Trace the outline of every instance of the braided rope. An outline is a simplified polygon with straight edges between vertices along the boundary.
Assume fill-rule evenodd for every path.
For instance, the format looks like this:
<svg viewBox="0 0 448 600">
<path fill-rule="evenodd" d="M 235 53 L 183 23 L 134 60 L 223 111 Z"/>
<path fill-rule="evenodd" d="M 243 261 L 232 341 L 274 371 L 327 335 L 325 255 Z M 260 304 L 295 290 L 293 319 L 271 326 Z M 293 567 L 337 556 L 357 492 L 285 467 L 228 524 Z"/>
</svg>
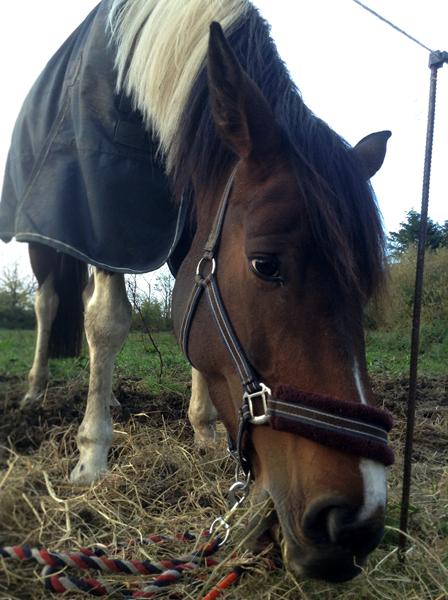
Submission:
<svg viewBox="0 0 448 600">
<path fill-rule="evenodd" d="M 171 537 L 152 534 L 141 540 L 132 540 L 128 543 L 120 542 L 115 546 L 109 546 L 107 551 L 102 548 L 82 548 L 76 552 L 51 552 L 44 548 L 32 547 L 26 544 L 0 547 L 0 557 L 24 561 L 32 560 L 43 565 L 42 576 L 46 590 L 53 593 L 75 592 L 98 596 L 120 595 L 124 598 L 152 598 L 166 587 L 178 582 L 186 571 L 193 571 L 202 567 L 214 567 L 220 562 L 212 557 L 220 548 L 220 538 L 209 539 L 209 533 L 206 529 L 200 535 L 208 540 L 196 550 L 181 557 L 156 561 L 142 560 L 130 560 L 111 558 L 108 552 L 129 546 L 159 544 L 169 541 L 192 543 L 198 538 L 189 532 Z M 124 585 L 112 586 L 93 578 L 79 578 L 60 571 L 68 567 L 84 570 L 91 569 L 106 573 L 123 573 L 133 575 L 156 575 L 151 582 L 132 587 Z M 208 600 L 214 600 L 222 591 L 237 581 L 242 571 L 241 567 L 236 567 L 225 577 L 204 597 Z"/>
<path fill-rule="evenodd" d="M 242 567 L 235 567 L 231 572 L 218 582 L 216 586 L 201 599 L 204 600 L 214 600 L 220 595 L 222 591 L 226 589 L 236 582 L 239 578 L 242 572 Z"/>
</svg>

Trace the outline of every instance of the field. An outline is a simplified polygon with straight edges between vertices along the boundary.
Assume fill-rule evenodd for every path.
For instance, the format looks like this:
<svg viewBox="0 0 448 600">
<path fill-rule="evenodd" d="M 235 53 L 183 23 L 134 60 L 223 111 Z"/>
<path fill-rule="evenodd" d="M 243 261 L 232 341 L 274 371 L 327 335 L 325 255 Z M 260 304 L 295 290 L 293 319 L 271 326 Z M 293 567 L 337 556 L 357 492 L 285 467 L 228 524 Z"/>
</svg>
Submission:
<svg viewBox="0 0 448 600">
<path fill-rule="evenodd" d="M 113 389 L 123 408 L 113 409 L 115 437 L 111 455 L 113 470 L 104 480 L 89 488 L 73 488 L 66 479 L 76 460 L 75 434 L 82 416 L 88 380 L 88 359 L 84 356 L 74 361 L 52 361 L 51 379 L 42 405 L 20 412 L 17 407 L 26 386 L 26 374 L 32 359 L 34 334 L 30 331 L 0 331 L 0 545 L 29 543 L 58 551 L 137 538 L 150 533 L 173 534 L 188 530 L 196 534 L 226 510 L 226 495 L 234 470 L 226 457 L 224 433 L 221 429 L 217 448 L 202 454 L 193 447 L 192 431 L 185 417 L 189 392 L 189 369 L 169 333 L 154 336 L 164 363 L 146 335 L 133 334 L 119 356 Z M 381 547 L 374 553 L 362 574 L 351 583 L 334 586 L 313 581 L 295 581 L 281 569 L 269 571 L 266 556 L 253 557 L 240 544 L 247 533 L 247 508 L 237 513 L 229 544 L 219 554 L 226 562 L 214 570 L 185 575 L 172 598 L 200 599 L 235 563 L 247 566 L 239 584 L 221 596 L 238 600 L 260 598 L 271 600 L 319 599 L 328 600 L 448 600 L 448 379 L 446 361 L 446 336 L 424 335 L 415 444 L 409 550 L 404 563 L 399 560 L 396 546 L 401 484 L 404 414 L 407 386 L 408 337 L 380 331 L 368 335 L 368 360 L 378 401 L 395 414 L 397 425 L 391 437 L 398 461 L 390 471 L 387 531 Z M 41 568 L 34 564 L 0 560 L 0 600 L 40 600 L 50 597 L 39 580 Z M 136 558 L 167 556 L 184 552 L 184 546 L 134 546 L 120 549 L 121 556 Z M 101 578 L 115 586 L 120 582 L 126 585 L 149 578 L 105 575 Z"/>
</svg>

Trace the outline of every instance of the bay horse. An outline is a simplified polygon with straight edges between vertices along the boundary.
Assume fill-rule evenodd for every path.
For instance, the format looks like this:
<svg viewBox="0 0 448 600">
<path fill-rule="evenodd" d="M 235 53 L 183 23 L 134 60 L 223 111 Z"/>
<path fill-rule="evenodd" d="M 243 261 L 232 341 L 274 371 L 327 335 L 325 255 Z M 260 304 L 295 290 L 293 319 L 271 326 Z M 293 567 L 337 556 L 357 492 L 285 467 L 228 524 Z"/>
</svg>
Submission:
<svg viewBox="0 0 448 600">
<path fill-rule="evenodd" d="M 194 233 L 177 275 L 173 301 L 174 329 L 194 369 L 189 417 L 198 443 L 213 441 L 215 420 L 218 414 L 228 431 L 231 448 L 246 474 L 254 480 L 254 495 L 271 498 L 275 512 L 267 526 L 280 531 L 284 562 L 291 573 L 336 581 L 350 580 L 382 537 L 386 499 L 386 467 L 392 460 L 383 438 L 390 425 L 380 409 L 376 409 L 367 373 L 362 322 L 365 303 L 381 289 L 384 276 L 384 239 L 381 220 L 369 180 L 382 165 L 390 132 L 371 133 L 352 148 L 307 108 L 271 41 L 268 26 L 247 0 L 114 0 L 108 4 L 109 31 L 116 53 L 117 88 L 129 95 L 155 137 L 176 199 L 188 193 Z M 39 396 L 45 383 L 50 328 L 62 301 L 55 290 L 63 288 L 64 260 L 70 267 L 72 317 L 66 318 L 72 341 L 78 336 L 83 292 L 85 330 L 90 353 L 90 381 L 85 415 L 77 437 L 80 457 L 71 477 L 74 482 L 91 482 L 105 471 L 113 431 L 110 414 L 113 362 L 130 328 L 130 310 L 122 274 L 95 267 L 89 283 L 82 289 L 85 266 L 39 243 L 30 246 L 32 267 L 40 284 L 35 303 L 38 323 L 37 346 L 26 403 Z"/>
</svg>

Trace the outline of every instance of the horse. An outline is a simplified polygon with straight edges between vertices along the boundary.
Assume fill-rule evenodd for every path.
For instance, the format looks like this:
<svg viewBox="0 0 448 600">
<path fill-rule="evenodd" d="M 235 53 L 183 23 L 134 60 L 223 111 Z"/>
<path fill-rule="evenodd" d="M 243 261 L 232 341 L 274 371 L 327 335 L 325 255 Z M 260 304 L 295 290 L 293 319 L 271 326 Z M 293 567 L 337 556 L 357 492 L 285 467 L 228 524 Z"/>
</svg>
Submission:
<svg viewBox="0 0 448 600">
<path fill-rule="evenodd" d="M 268 521 L 260 525 L 280 542 L 284 563 L 292 573 L 336 582 L 352 579 L 383 536 L 386 501 L 386 467 L 394 460 L 386 438 L 392 422 L 384 410 L 376 408 L 367 373 L 363 329 L 363 312 L 367 302 L 382 290 L 385 275 L 384 240 L 381 218 L 369 181 L 382 165 L 390 131 L 372 133 L 352 147 L 306 107 L 269 35 L 269 26 L 247 0 L 113 0 L 107 4 L 108 31 L 114 48 L 117 91 L 129 97 L 157 144 L 175 201 L 189 197 L 186 225 L 188 242 L 180 257 L 173 298 L 174 330 L 192 366 L 192 395 L 188 413 L 198 444 L 213 442 L 217 415 L 225 423 L 230 447 L 257 499 L 270 499 L 273 509 Z M 36 300 L 38 328 L 36 351 L 26 401 L 35 400 L 44 386 L 51 325 L 63 302 L 64 283 L 71 283 L 72 318 L 66 318 L 66 335 L 78 342 L 83 298 L 85 331 L 90 353 L 90 378 L 86 412 L 77 437 L 80 457 L 71 477 L 74 482 L 90 482 L 105 472 L 112 433 L 110 413 L 113 361 L 129 330 L 130 312 L 122 273 L 95 266 L 86 286 L 84 263 L 41 243 L 30 244 L 31 263 L 39 284 Z"/>
</svg>

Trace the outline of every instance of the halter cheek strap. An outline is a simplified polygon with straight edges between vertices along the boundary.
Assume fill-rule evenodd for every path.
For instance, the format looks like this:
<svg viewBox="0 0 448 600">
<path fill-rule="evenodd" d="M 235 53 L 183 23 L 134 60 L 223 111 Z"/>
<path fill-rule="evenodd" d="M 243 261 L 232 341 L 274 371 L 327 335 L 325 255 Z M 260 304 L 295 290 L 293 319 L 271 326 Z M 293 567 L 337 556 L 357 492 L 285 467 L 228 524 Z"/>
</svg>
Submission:
<svg viewBox="0 0 448 600">
<path fill-rule="evenodd" d="M 240 411 L 239 426 L 236 441 L 229 436 L 229 449 L 246 475 L 250 475 L 250 465 L 244 450 L 243 438 L 250 425 L 270 425 L 274 430 L 290 432 L 310 439 L 318 443 L 380 462 L 387 466 L 394 462 L 393 452 L 387 443 L 387 435 L 393 424 L 392 416 L 385 410 L 361 404 L 340 400 L 329 396 L 301 391 L 291 386 L 279 385 L 274 392 L 260 380 L 242 348 L 225 308 L 216 279 L 216 257 L 230 195 L 237 168 L 235 167 L 228 180 L 208 239 L 196 270 L 194 286 L 190 295 L 180 332 L 180 344 L 185 355 L 189 360 L 188 345 L 192 322 L 199 303 L 204 293 L 222 340 L 234 364 L 243 388 L 243 401 Z"/>
</svg>

